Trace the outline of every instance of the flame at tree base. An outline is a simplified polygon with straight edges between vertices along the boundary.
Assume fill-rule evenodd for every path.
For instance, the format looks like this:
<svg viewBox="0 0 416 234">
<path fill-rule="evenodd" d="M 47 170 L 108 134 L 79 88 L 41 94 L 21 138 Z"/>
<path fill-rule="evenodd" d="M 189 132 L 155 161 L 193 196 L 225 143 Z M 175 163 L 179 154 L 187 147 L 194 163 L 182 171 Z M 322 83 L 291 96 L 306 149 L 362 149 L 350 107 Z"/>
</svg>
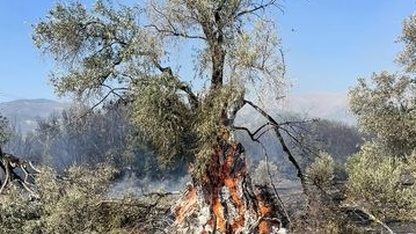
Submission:
<svg viewBox="0 0 416 234">
<path fill-rule="evenodd" d="M 264 234 L 269 233 L 280 228 L 280 223 L 278 215 L 278 209 L 276 200 L 266 187 L 256 188 L 252 185 L 248 172 L 245 156 L 245 151 L 241 144 L 233 141 L 226 137 L 218 137 L 211 156 L 211 162 L 201 179 L 197 180 L 187 187 L 185 192 L 180 200 L 172 208 L 172 212 L 175 219 L 174 225 L 177 234 L 194 233 L 202 234 L 215 233 L 253 233 Z"/>
</svg>

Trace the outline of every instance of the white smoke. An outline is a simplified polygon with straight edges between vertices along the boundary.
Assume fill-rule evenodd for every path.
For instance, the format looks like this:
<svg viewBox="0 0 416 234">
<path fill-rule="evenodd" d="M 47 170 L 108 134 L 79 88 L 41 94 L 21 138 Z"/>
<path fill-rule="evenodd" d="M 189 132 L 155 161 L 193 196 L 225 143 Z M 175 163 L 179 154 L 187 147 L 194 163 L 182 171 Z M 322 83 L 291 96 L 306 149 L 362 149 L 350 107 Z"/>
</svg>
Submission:
<svg viewBox="0 0 416 234">
<path fill-rule="evenodd" d="M 137 196 L 141 196 L 147 194 L 155 192 L 173 192 L 173 193 L 182 191 L 185 187 L 186 183 L 191 180 L 189 175 L 181 177 L 175 179 L 163 180 L 152 180 L 148 177 L 141 179 L 139 179 L 133 175 L 128 175 L 130 176 L 125 176 L 122 180 L 115 183 L 109 188 L 108 195 L 111 197 L 121 197 L 125 195 L 130 194 Z"/>
</svg>

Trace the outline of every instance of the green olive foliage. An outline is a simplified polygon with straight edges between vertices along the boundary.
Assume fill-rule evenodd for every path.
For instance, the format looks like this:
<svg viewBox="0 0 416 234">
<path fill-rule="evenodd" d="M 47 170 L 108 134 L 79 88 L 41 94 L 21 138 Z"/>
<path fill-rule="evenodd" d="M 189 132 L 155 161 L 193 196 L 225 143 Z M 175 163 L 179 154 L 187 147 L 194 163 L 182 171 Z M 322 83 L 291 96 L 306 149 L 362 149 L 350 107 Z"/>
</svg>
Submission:
<svg viewBox="0 0 416 234">
<path fill-rule="evenodd" d="M 314 233 L 362 233 L 366 232 L 363 228 L 358 226 L 349 219 L 345 217 L 345 213 L 340 212 L 338 199 L 339 191 L 335 185 L 335 177 L 336 165 L 332 156 L 328 153 L 321 151 L 311 164 L 306 169 L 306 179 L 308 183 L 308 216 L 304 219 L 297 220 L 294 222 L 299 222 L 295 227 L 293 231 L 295 233 L 310 233 L 312 229 Z"/>
<path fill-rule="evenodd" d="M 349 95 L 351 112 L 357 116 L 359 128 L 363 131 L 374 135 L 373 141 L 366 143 L 358 153 L 351 157 L 347 164 L 347 171 L 349 175 L 347 186 L 348 201 L 365 208 L 381 219 L 386 220 L 390 219 L 409 220 L 415 217 L 416 211 L 416 186 L 414 182 L 416 168 L 415 164 L 416 154 L 416 89 L 414 75 L 415 75 L 416 21 L 415 15 L 411 15 L 404 23 L 402 35 L 400 39 L 405 45 L 404 49 L 399 55 L 397 60 L 403 67 L 404 71 L 400 73 L 381 72 L 377 74 L 373 74 L 370 82 L 360 78 L 357 85 L 351 89 Z"/>
<path fill-rule="evenodd" d="M 333 158 L 328 153 L 322 152 L 321 152 L 318 157 L 316 157 L 313 163 L 306 169 L 306 173 L 308 180 L 322 188 L 328 188 L 333 182 L 335 174 L 334 175 L 335 167 L 335 163 Z"/>
<path fill-rule="evenodd" d="M 139 198 L 132 195 L 126 195 L 121 198 L 109 197 L 108 190 L 116 171 L 110 166 L 101 164 L 94 168 L 72 167 L 67 170 L 64 176 L 57 177 L 55 172 L 47 168 L 43 168 L 36 178 L 37 191 L 39 198 L 32 200 L 17 186 L 13 186 L 6 190 L 0 197 L 0 233 L 36 233 L 40 234 L 67 233 L 121 233 L 149 233 L 159 218 L 158 213 L 163 214 L 168 207 L 166 199 L 146 197 Z"/>
<path fill-rule="evenodd" d="M 270 18 L 268 10 L 278 6 L 276 0 L 261 1 L 249 0 L 240 1 L 194 0 L 150 0 L 143 4 L 135 4 L 128 6 L 114 4 L 110 1 L 99 0 L 90 9 L 76 1 L 69 4 L 58 3 L 45 18 L 34 26 L 33 39 L 37 47 L 55 60 L 57 66 L 51 74 L 51 83 L 59 95 L 73 94 L 77 97 L 99 102 L 105 100 L 117 99 L 132 106 L 131 120 L 141 131 L 140 139 L 149 142 L 161 162 L 168 162 L 179 156 L 195 162 L 197 167 L 205 165 L 208 147 L 227 110 L 239 103 L 247 91 L 257 91 L 267 89 L 276 95 L 284 83 L 284 69 L 281 58 L 280 43 L 276 33 L 274 21 Z M 193 88 L 191 84 L 192 78 L 204 85 Z"/>
<path fill-rule="evenodd" d="M 370 82 L 360 78 L 357 85 L 350 90 L 349 94 L 351 111 L 357 117 L 359 126 L 362 131 L 376 135 L 378 140 L 382 142 L 390 151 L 389 153 L 396 156 L 411 153 L 416 146 L 416 113 L 415 109 L 416 105 L 416 85 L 414 77 L 416 59 L 416 18 L 414 14 L 404 20 L 402 34 L 399 38 L 400 42 L 404 43 L 404 48 L 397 58 L 397 62 L 403 66 L 403 73 L 390 73 L 385 71 L 372 75 Z"/>
<path fill-rule="evenodd" d="M 361 151 L 355 155 L 351 157 L 347 165 L 347 171 L 349 175 L 349 180 L 347 184 L 347 193 L 348 201 L 365 208 L 380 219 L 389 220 L 412 220 L 416 214 L 416 186 L 412 185 L 406 184 L 406 178 L 411 178 L 416 176 L 416 152 L 404 158 L 397 158 L 393 157 L 380 145 L 368 143 L 364 145 Z"/>
<path fill-rule="evenodd" d="M 416 146 L 416 127 L 415 129 L 416 114 L 415 110 L 416 104 L 416 89 L 414 75 L 416 68 L 416 15 L 413 14 L 404 21 L 401 35 L 398 40 L 404 44 L 404 48 L 398 56 L 396 60 L 399 64 L 403 66 L 403 73 L 390 73 L 385 71 L 377 74 L 372 74 L 371 83 L 359 78 L 357 86 L 350 90 L 350 108 L 353 114 L 357 116 L 359 126 L 363 131 L 375 134 L 377 138 L 387 145 L 393 155 L 409 154 Z"/>
<path fill-rule="evenodd" d="M 372 75 L 371 84 L 360 78 L 357 85 L 350 91 L 350 108 L 352 113 L 356 115 L 360 130 L 375 135 L 379 141 L 386 145 L 392 155 L 398 156 L 409 153 L 416 147 L 416 85 L 410 75 L 406 75 L 390 74 L 386 72 Z"/>
<path fill-rule="evenodd" d="M 275 178 L 278 178 L 279 173 L 278 168 L 273 162 L 269 162 L 266 160 L 261 160 L 254 171 L 253 176 L 253 180 L 254 184 L 259 185 L 266 186 L 275 181 L 271 181 Z"/>
<path fill-rule="evenodd" d="M 1 197 L 0 217 L 1 221 L 0 228 L 2 233 L 82 233 L 102 231 L 100 225 L 97 225 L 103 217 L 93 205 L 101 200 L 102 196 L 109 184 L 114 172 L 111 168 L 103 166 L 93 171 L 78 167 L 73 167 L 68 170 L 67 175 L 64 179 L 58 179 L 53 171 L 46 168 L 38 175 L 36 180 L 39 196 L 39 200 L 33 202 L 16 186 L 9 189 Z"/>
<path fill-rule="evenodd" d="M 397 59 L 398 63 L 404 66 L 406 72 L 413 73 L 416 71 L 416 59 L 415 55 L 416 51 L 416 14 L 413 13 L 413 14 L 406 19 L 403 23 L 402 33 L 398 40 L 403 43 L 404 43 L 405 46 L 401 53 L 398 55 Z"/>
</svg>

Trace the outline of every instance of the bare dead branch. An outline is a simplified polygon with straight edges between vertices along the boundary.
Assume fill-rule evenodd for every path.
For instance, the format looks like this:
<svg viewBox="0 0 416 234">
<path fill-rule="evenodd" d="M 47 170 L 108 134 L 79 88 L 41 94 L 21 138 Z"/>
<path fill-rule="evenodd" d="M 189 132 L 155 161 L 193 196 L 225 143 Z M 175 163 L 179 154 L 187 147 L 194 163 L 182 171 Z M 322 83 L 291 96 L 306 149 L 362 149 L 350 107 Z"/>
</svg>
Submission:
<svg viewBox="0 0 416 234">
<path fill-rule="evenodd" d="M 317 151 L 318 151 L 316 147 L 306 142 L 301 141 L 298 136 L 295 136 L 296 133 L 293 133 L 289 130 L 283 127 L 279 128 L 284 132 L 295 145 L 296 147 L 300 149 L 304 152 L 315 156 L 318 156 Z"/>
<path fill-rule="evenodd" d="M 5 189 L 6 185 L 8 184 L 9 180 L 10 177 L 8 168 L 6 167 L 5 171 L 4 171 L 6 175 L 3 183 L 0 189 L 0 194 L 2 194 L 4 189 Z"/>
<path fill-rule="evenodd" d="M 102 86 L 108 88 L 112 94 L 116 96 L 125 104 L 127 104 L 128 103 L 121 94 L 117 93 L 116 90 L 130 90 L 127 88 L 123 87 L 113 88 L 105 84 L 102 84 Z"/>
<path fill-rule="evenodd" d="M 269 166 L 269 156 L 267 152 L 267 150 L 263 143 L 259 140 L 263 134 L 269 130 L 271 129 L 268 129 L 264 131 L 257 137 L 254 136 L 265 127 L 270 125 L 270 123 L 266 123 L 261 126 L 253 133 L 252 133 L 245 127 L 234 127 L 234 129 L 247 131 L 246 132 L 254 142 L 258 143 L 261 147 L 265 158 L 266 164 L 266 170 L 269 177 L 269 184 L 272 188 L 275 196 L 279 203 L 281 208 L 282 208 L 283 215 L 285 219 L 289 224 L 290 225 L 292 225 L 292 223 L 289 215 L 282 199 L 281 198 L 273 181 Z"/>
<path fill-rule="evenodd" d="M 289 160 L 297 170 L 297 176 L 299 179 L 308 205 L 309 205 L 309 201 L 308 200 L 310 196 L 309 188 L 307 187 L 306 183 L 306 179 L 299 164 L 296 160 L 294 156 L 286 143 L 286 142 L 283 136 L 280 131 L 281 127 L 279 123 L 262 109 L 258 106 L 251 102 L 247 100 L 244 100 L 244 104 L 248 104 L 258 112 L 265 118 L 274 126 L 273 130 L 281 146 L 283 151 L 287 156 Z"/>
<path fill-rule="evenodd" d="M 269 130 L 266 130 L 264 131 L 256 137 L 257 133 L 261 131 L 264 128 L 271 125 L 269 122 L 265 124 L 264 124 L 257 129 L 254 133 L 251 133 L 249 129 L 245 127 L 239 126 L 233 126 L 233 129 L 238 130 L 243 130 L 250 136 L 251 140 L 256 141 L 266 132 Z"/>
<path fill-rule="evenodd" d="M 280 47 L 279 51 L 282 62 L 282 78 L 285 78 L 286 76 L 286 66 L 284 53 L 282 49 Z"/>
<path fill-rule="evenodd" d="M 4 180 L 0 188 L 0 194 L 2 194 L 9 184 L 10 185 L 13 181 L 17 181 L 20 185 L 34 197 L 38 197 L 34 191 L 29 187 L 35 185 L 28 182 L 28 178 L 33 176 L 28 170 L 28 164 L 35 172 L 39 171 L 34 167 L 32 163 L 26 160 L 23 160 L 11 154 L 3 153 L 0 148 L 0 167 L 3 171 L 5 175 Z M 25 178 L 23 179 L 13 170 L 19 168 L 25 173 Z"/>
<path fill-rule="evenodd" d="M 260 10 L 263 10 L 269 7 L 270 6 L 276 5 L 277 0 L 272 0 L 266 3 L 263 3 L 250 9 L 244 10 L 237 13 L 235 17 L 238 18 L 244 16 L 242 15 L 253 14 L 256 12 Z"/>
<path fill-rule="evenodd" d="M 273 128 L 273 129 L 281 145 L 283 150 L 287 155 L 290 162 L 294 165 L 297 170 L 297 175 L 302 181 L 304 180 L 304 176 L 300 167 L 298 163 L 291 152 L 284 139 L 284 138 L 280 132 L 280 124 L 275 120 L 261 108 L 250 101 L 244 99 L 244 103 L 248 104 L 254 108 L 257 111 L 264 117 L 276 128 Z"/>
<path fill-rule="evenodd" d="M 157 32 L 162 33 L 168 35 L 166 36 L 180 37 L 188 39 L 196 39 L 207 40 L 205 37 L 201 36 L 194 35 L 190 35 L 186 33 L 177 31 L 176 29 L 169 30 L 167 29 L 162 29 L 153 24 L 149 25 L 144 26 L 147 27 L 154 28 Z"/>
<path fill-rule="evenodd" d="M 269 177 L 269 183 L 273 190 L 275 196 L 280 204 L 281 209 L 282 207 L 284 217 L 291 227 L 292 223 L 291 220 L 283 201 L 280 196 L 274 183 L 273 184 L 272 176 L 269 165 L 269 156 L 267 152 L 266 148 L 263 143 L 258 140 L 256 142 L 261 145 L 265 158 L 266 164 L 266 170 Z"/>
<path fill-rule="evenodd" d="M 101 100 L 96 103 L 88 110 L 81 116 L 79 117 L 81 118 L 85 117 L 87 115 L 93 110 L 101 104 L 112 94 L 111 90 L 102 98 L 101 99 Z"/>
<path fill-rule="evenodd" d="M 367 210 L 363 207 L 359 206 L 355 204 L 351 205 L 353 206 L 344 206 L 343 208 L 356 210 L 361 212 L 368 216 L 369 217 L 371 221 L 373 221 L 378 224 L 379 224 L 383 227 L 391 234 L 395 234 L 395 233 L 387 224 L 383 222 L 372 214 Z"/>
<path fill-rule="evenodd" d="M 154 11 L 161 17 L 165 19 L 168 27 L 169 27 L 169 29 L 163 28 L 163 29 L 154 24 L 147 25 L 144 27 L 148 27 L 153 28 L 160 33 L 164 33 L 168 36 L 180 37 L 188 39 L 196 39 L 207 40 L 206 38 L 201 36 L 195 35 L 190 35 L 185 32 L 180 32 L 171 21 L 169 17 L 161 10 L 152 2 L 151 1 L 151 6 Z"/>
</svg>

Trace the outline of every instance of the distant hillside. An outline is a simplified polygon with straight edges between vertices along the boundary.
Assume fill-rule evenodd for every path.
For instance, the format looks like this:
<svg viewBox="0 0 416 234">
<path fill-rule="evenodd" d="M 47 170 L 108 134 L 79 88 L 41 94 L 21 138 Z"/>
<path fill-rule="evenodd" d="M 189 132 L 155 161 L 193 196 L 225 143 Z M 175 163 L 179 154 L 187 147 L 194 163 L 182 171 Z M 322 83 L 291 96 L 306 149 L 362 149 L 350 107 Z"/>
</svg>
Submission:
<svg viewBox="0 0 416 234">
<path fill-rule="evenodd" d="M 289 96 L 281 102 L 266 102 L 268 106 L 267 110 L 274 114 L 295 113 L 301 116 L 316 117 L 339 121 L 349 124 L 354 125 L 356 122 L 355 118 L 348 112 L 346 93 L 309 93 L 309 94 Z M 61 102 L 45 99 L 22 99 L 13 101 L 0 103 L 0 112 L 9 119 L 12 123 L 15 122 L 20 129 L 25 133 L 32 130 L 36 127 L 36 120 L 39 118 L 44 118 L 55 112 L 59 113 L 70 106 L 70 103 Z M 258 115 L 253 116 L 252 110 L 249 108 L 245 108 L 240 116 L 240 121 L 246 122 L 248 117 L 251 121 L 254 118 L 262 118 Z"/>
<path fill-rule="evenodd" d="M 61 102 L 45 99 L 22 99 L 6 102 L 0 103 L 0 111 L 4 116 L 8 118 L 11 123 L 16 123 L 17 127 L 20 128 L 23 133 L 26 133 L 35 129 L 37 124 L 36 120 L 40 118 L 46 118 L 51 114 L 55 112 L 59 113 L 70 106 L 70 103 Z"/>
<path fill-rule="evenodd" d="M 305 117 L 316 117 L 324 119 L 333 120 L 343 122 L 352 125 L 356 125 L 356 120 L 354 116 L 350 113 L 348 109 L 348 105 L 347 94 L 341 92 L 337 93 L 323 92 L 318 92 L 314 93 L 309 93 L 301 95 L 292 95 L 285 99 L 281 105 L 276 108 L 281 109 L 295 113 Z"/>
<path fill-rule="evenodd" d="M 279 120 L 279 118 L 286 118 L 294 115 L 298 117 L 307 119 L 316 118 L 331 120 L 345 123 L 349 125 L 356 125 L 357 120 L 348 109 L 348 105 L 347 94 L 340 92 L 338 93 L 320 92 L 314 93 L 307 93 L 300 95 L 290 95 L 277 101 L 273 100 L 265 101 L 260 106 L 266 110 L 270 114 Z M 255 117 L 260 120 L 253 122 L 264 122 L 264 119 L 250 107 L 245 107 L 240 113 L 238 120 L 245 123 L 252 121 Z"/>
</svg>

